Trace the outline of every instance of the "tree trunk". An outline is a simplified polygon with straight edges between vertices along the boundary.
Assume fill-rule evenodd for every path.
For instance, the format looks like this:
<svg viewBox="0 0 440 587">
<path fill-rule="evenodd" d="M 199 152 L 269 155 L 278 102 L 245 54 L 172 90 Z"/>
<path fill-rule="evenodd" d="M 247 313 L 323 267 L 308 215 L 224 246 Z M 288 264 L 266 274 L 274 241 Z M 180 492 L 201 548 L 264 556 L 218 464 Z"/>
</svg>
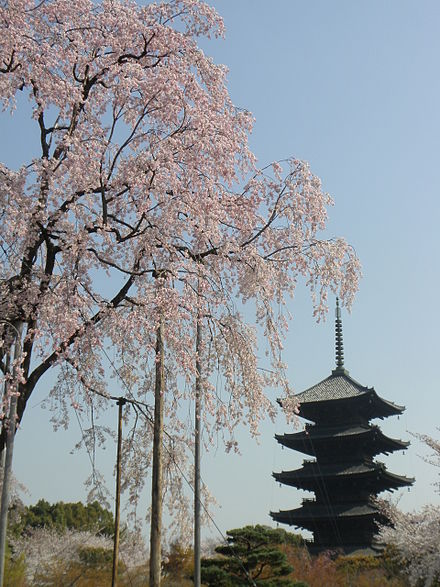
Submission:
<svg viewBox="0 0 440 587">
<path fill-rule="evenodd" d="M 114 538 L 113 555 L 112 578 L 112 587 L 117 587 L 118 560 L 119 556 L 120 505 L 120 496 L 121 474 L 122 425 L 123 407 L 127 401 L 124 398 L 120 397 L 117 402 L 118 408 L 118 428 L 117 451 L 116 480 L 115 512 L 115 525 Z"/>
<path fill-rule="evenodd" d="M 19 387 L 17 369 L 17 364 L 20 360 L 21 356 L 21 352 L 23 324 L 21 322 L 16 330 L 14 353 L 14 365 L 13 367 L 15 383 L 13 393 L 10 398 L 10 406 L 9 421 L 7 422 L 6 437 L 6 448 L 5 461 L 3 475 L 3 482 L 1 499 L 0 520 L 0 587 L 3 587 L 5 558 L 7 524 L 9 503 L 10 499 L 10 481 L 12 473 L 12 464 L 16 424 L 17 402 L 17 394 Z"/>
<path fill-rule="evenodd" d="M 194 587 L 200 587 L 201 583 L 201 553 L 200 549 L 201 535 L 201 523 L 200 519 L 201 503 L 200 486 L 201 488 L 200 475 L 200 454 L 201 440 L 200 436 L 201 430 L 201 363 L 200 358 L 202 335 L 202 326 L 200 322 L 200 317 L 198 314 L 197 319 L 196 344 L 196 369 L 195 392 L 195 458 L 194 489 Z"/>
<path fill-rule="evenodd" d="M 161 575 L 161 546 L 162 512 L 163 478 L 162 468 L 163 436 L 164 398 L 164 367 L 163 320 L 161 316 L 159 326 L 156 333 L 155 397 L 154 414 L 153 447 L 152 478 L 151 509 L 150 544 L 150 570 L 149 568 L 150 587 L 160 587 Z"/>
</svg>

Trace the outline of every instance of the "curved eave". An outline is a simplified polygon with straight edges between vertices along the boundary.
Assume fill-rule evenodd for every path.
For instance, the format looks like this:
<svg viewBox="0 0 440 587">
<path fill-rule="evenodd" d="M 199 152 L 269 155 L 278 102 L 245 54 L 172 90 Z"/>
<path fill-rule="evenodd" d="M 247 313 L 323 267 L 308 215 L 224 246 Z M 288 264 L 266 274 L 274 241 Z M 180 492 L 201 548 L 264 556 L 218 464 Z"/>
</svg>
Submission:
<svg viewBox="0 0 440 587">
<path fill-rule="evenodd" d="M 384 437 L 379 440 L 384 443 L 383 444 L 383 445 L 389 447 L 383 452 L 394 452 L 400 450 L 405 450 L 410 445 L 410 441 L 403 441 L 399 439 L 390 438 L 384 435 L 382 436 Z"/>
<path fill-rule="evenodd" d="M 388 482 L 393 482 L 393 484 L 397 487 L 402 487 L 409 486 L 413 485 L 415 481 L 415 477 L 408 477 L 400 475 L 395 474 L 387 470 L 386 472 L 386 476 L 384 477 L 387 481 Z"/>
<path fill-rule="evenodd" d="M 405 411 L 405 407 L 393 403 L 393 402 L 386 400 L 378 395 L 374 388 L 370 391 L 377 401 L 377 405 L 382 407 L 384 412 L 388 411 L 388 415 L 400 415 Z"/>
</svg>

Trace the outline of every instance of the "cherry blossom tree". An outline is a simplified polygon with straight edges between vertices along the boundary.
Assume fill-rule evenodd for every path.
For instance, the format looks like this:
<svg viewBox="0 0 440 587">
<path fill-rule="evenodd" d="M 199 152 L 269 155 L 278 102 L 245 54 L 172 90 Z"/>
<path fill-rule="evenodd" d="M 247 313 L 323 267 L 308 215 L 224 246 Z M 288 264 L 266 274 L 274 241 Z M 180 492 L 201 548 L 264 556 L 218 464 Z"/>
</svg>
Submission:
<svg viewBox="0 0 440 587">
<path fill-rule="evenodd" d="M 336 292 L 349 305 L 358 285 L 359 264 L 350 246 L 342 239 L 320 240 L 331 201 L 306 163 L 294 158 L 259 169 L 246 141 L 253 125 L 251 114 L 232 105 L 225 84 L 225 67 L 213 63 L 196 44 L 199 36 L 223 35 L 223 22 L 213 9 L 199 0 L 172 0 L 142 6 L 130 1 L 11 0 L 0 8 L 0 93 L 5 115 L 19 116 L 25 96 L 32 108 L 31 126 L 39 140 L 38 153 L 13 169 L 0 162 L 0 295 L 2 370 L 8 379 L 6 351 L 11 333 L 6 324 L 24 324 L 22 358 L 16 369 L 19 379 L 18 420 L 22 418 L 28 401 L 43 376 L 55 366 L 60 376 L 48 400 L 58 412 L 57 424 L 66 425 L 69 410 L 93 410 L 94 416 L 108 407 L 108 348 L 114 349 L 113 371 L 124 383 L 133 411 L 151 421 L 152 378 L 157 359 L 164 360 L 166 385 L 164 396 L 170 456 L 189 440 L 187 431 L 177 412 L 182 401 L 195 399 L 191 382 L 195 375 L 194 346 L 197 315 L 202 316 L 205 335 L 199 353 L 203 362 L 202 400 L 208 435 L 221 431 L 229 448 L 234 447 L 233 427 L 244 421 L 256 435 L 260 417 L 275 414 L 275 407 L 265 394 L 267 386 L 280 386 L 287 396 L 282 405 L 296 409 L 282 364 L 282 338 L 287 326 L 285 304 L 294 292 L 297 281 L 302 276 L 310 287 L 317 317 L 324 313 L 328 290 Z M 152 426 L 138 426 L 136 417 L 126 456 L 127 479 L 134 497 L 142 486 L 141 476 L 150 461 L 140 456 L 139 447 L 151 447 Z M 257 323 L 267 341 L 270 368 L 261 371 L 257 356 L 257 331 L 239 312 L 240 304 L 254 303 Z M 220 398 L 210 375 L 222 372 L 225 394 Z M 105 439 L 94 426 L 84 434 L 84 443 Z M 163 322 L 163 349 L 157 354 L 156 333 Z"/>
<path fill-rule="evenodd" d="M 429 587 L 440 577 L 440 507 L 433 504 L 424 505 L 420 511 L 406 512 L 400 511 L 395 503 L 388 502 L 382 502 L 382 508 L 390 521 L 390 525 L 382 526 L 379 533 L 381 540 L 394 547 L 397 557 L 407 572 L 412 586 L 422 584 Z M 422 434 L 414 435 L 433 450 L 433 455 L 425 461 L 440 467 L 440 442 L 428 435 Z"/>
<path fill-rule="evenodd" d="M 69 529 L 62 533 L 52 528 L 41 528 L 34 529 L 26 535 L 12 540 L 12 545 L 15 557 L 25 556 L 27 580 L 33 585 L 37 576 L 50 575 L 57 571 L 62 573 L 72 562 L 79 562 L 80 551 L 85 548 L 104 549 L 111 552 L 112 540 L 106 536 L 98 536 L 88 531 L 78 531 Z"/>
<path fill-rule="evenodd" d="M 274 358 L 280 349 L 279 325 L 272 305 L 293 293 L 298 273 L 306 276 L 317 297 L 317 311 L 321 312 L 328 287 L 341 287 L 340 294 L 348 303 L 357 286 L 358 264 L 344 240 L 318 241 L 315 233 L 324 226 L 327 205 L 332 202 L 306 164 L 291 159 L 284 179 L 279 164 L 272 165 L 272 175 L 256 169 L 246 141 L 252 123 L 250 115 L 233 107 L 225 87 L 225 68 L 213 64 L 194 43 L 197 35 L 223 34 L 223 22 L 206 4 L 192 0 L 138 6 L 132 2 L 73 3 L 57 0 L 40 3 L 18 0 L 1 9 L 1 51 L 0 86 L 4 108 L 15 109 L 17 92 L 25 92 L 32 104 L 35 128 L 40 140 L 40 154 L 15 170 L 0 166 L 1 228 L 1 313 L 5 320 L 25 322 L 19 418 L 38 381 L 53 365 L 66 361 L 87 393 L 106 394 L 100 351 L 105 343 L 113 343 L 131 369 L 151 354 L 159 315 L 167 315 L 167 343 L 183 372 L 194 370 L 191 352 L 176 352 L 191 348 L 192 332 L 184 334 L 193 313 L 195 296 L 194 275 L 202 273 L 202 287 L 208 315 L 221 333 L 222 345 L 239 345 L 249 334 L 239 316 L 230 312 L 232 296 L 257 300 L 257 318 L 265 327 Z M 250 406 L 255 402 L 245 395 L 260 392 L 262 385 L 257 375 L 253 386 L 236 390 Z M 251 342 L 240 360 L 254 374 L 256 364 Z M 238 386 L 232 366 L 223 367 L 230 386 Z M 252 175 L 240 192 L 233 188 L 246 172 Z M 232 360 L 220 345 L 223 362 Z"/>
<path fill-rule="evenodd" d="M 71 567 L 76 566 L 76 581 L 83 574 L 87 574 L 87 555 L 93 560 L 94 553 L 101 555 L 107 567 L 111 569 L 112 538 L 83 530 L 66 529 L 62 532 L 54 528 L 36 527 L 22 536 L 11 539 L 14 559 L 24 558 L 26 569 L 26 576 L 29 584 L 40 584 L 46 580 L 50 584 L 64 584 L 67 575 Z M 121 543 L 120 558 L 125 568 L 130 572 L 144 564 L 146 559 L 146 549 L 141 536 L 137 533 L 127 531 L 127 535 Z M 51 577 L 59 580 L 51 583 Z"/>
<path fill-rule="evenodd" d="M 389 518 L 392 526 L 382 528 L 380 532 L 381 539 L 386 543 L 395 547 L 397 556 L 407 572 L 411 585 L 419 585 L 421 580 L 426 587 L 430 587 L 440 575 L 440 507 L 431 504 L 424 506 L 419 512 L 402 512 L 396 507 L 389 504 L 384 508 Z"/>
</svg>

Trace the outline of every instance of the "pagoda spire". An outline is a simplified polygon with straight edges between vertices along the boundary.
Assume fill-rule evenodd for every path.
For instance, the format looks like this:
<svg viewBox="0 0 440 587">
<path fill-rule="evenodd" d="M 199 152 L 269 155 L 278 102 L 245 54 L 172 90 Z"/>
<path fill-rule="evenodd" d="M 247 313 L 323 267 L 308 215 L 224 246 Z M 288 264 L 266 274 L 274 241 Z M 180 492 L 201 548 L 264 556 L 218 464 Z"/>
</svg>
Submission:
<svg viewBox="0 0 440 587">
<path fill-rule="evenodd" d="M 337 296 L 336 300 L 335 323 L 335 345 L 336 365 L 336 369 L 332 372 L 337 373 L 347 373 L 344 367 L 343 335 L 342 330 L 341 310 L 339 304 L 339 299 Z"/>
</svg>

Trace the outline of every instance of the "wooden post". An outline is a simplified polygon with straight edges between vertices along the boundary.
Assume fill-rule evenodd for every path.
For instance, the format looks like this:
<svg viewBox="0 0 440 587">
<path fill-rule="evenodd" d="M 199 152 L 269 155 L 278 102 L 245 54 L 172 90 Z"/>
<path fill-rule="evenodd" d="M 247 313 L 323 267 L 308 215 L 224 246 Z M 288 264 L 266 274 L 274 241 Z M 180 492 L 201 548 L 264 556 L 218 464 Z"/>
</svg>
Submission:
<svg viewBox="0 0 440 587">
<path fill-rule="evenodd" d="M 112 587 L 117 587 L 118 560 L 119 556 L 119 540 L 120 518 L 120 495 L 121 473 L 121 459 L 122 437 L 122 421 L 123 407 L 127 401 L 124 398 L 120 397 L 117 402 L 118 408 L 118 428 L 117 451 L 116 476 L 115 516 L 115 521 L 114 542 L 113 555 L 112 578 Z"/>
<path fill-rule="evenodd" d="M 152 480 L 151 503 L 150 549 L 150 554 L 149 583 L 150 587 L 160 587 L 161 575 L 161 547 L 162 513 L 163 475 L 162 469 L 164 401 L 164 365 L 163 318 L 161 315 L 159 326 L 156 332 L 156 346 L 155 353 L 156 357 L 155 378 L 155 392 L 153 442 Z"/>
<path fill-rule="evenodd" d="M 201 522 L 200 518 L 201 504 L 200 460 L 201 454 L 201 440 L 200 436 L 201 430 L 201 362 L 200 357 L 202 337 L 202 326 L 200 320 L 200 315 L 197 316 L 196 339 L 196 369 L 195 392 L 195 415 L 194 438 L 195 445 L 194 484 L 194 587 L 201 587 Z"/>
<path fill-rule="evenodd" d="M 5 443 L 0 455 L 0 463 L 1 475 L 3 476 L 4 469 L 5 463 L 6 449 L 6 445 Z M 5 361 L 5 365 L 4 372 L 5 374 L 9 372 L 11 359 L 11 350 L 6 353 Z M 6 398 L 8 391 L 8 381 L 5 379 L 3 387 L 3 398 Z M 7 419 L 5 417 L 4 421 Z"/>
<path fill-rule="evenodd" d="M 0 522 L 0 587 L 3 587 L 6 543 L 6 537 L 8 512 L 10 497 L 10 480 L 12 472 L 12 464 L 16 424 L 17 397 L 19 389 L 17 367 L 21 357 L 21 350 L 23 325 L 21 322 L 17 328 L 13 327 L 15 331 L 14 360 L 14 378 L 16 382 L 14 392 L 10 398 L 10 406 L 9 419 L 7 423 L 5 464 L 3 474 L 3 482 L 1 499 Z"/>
</svg>

